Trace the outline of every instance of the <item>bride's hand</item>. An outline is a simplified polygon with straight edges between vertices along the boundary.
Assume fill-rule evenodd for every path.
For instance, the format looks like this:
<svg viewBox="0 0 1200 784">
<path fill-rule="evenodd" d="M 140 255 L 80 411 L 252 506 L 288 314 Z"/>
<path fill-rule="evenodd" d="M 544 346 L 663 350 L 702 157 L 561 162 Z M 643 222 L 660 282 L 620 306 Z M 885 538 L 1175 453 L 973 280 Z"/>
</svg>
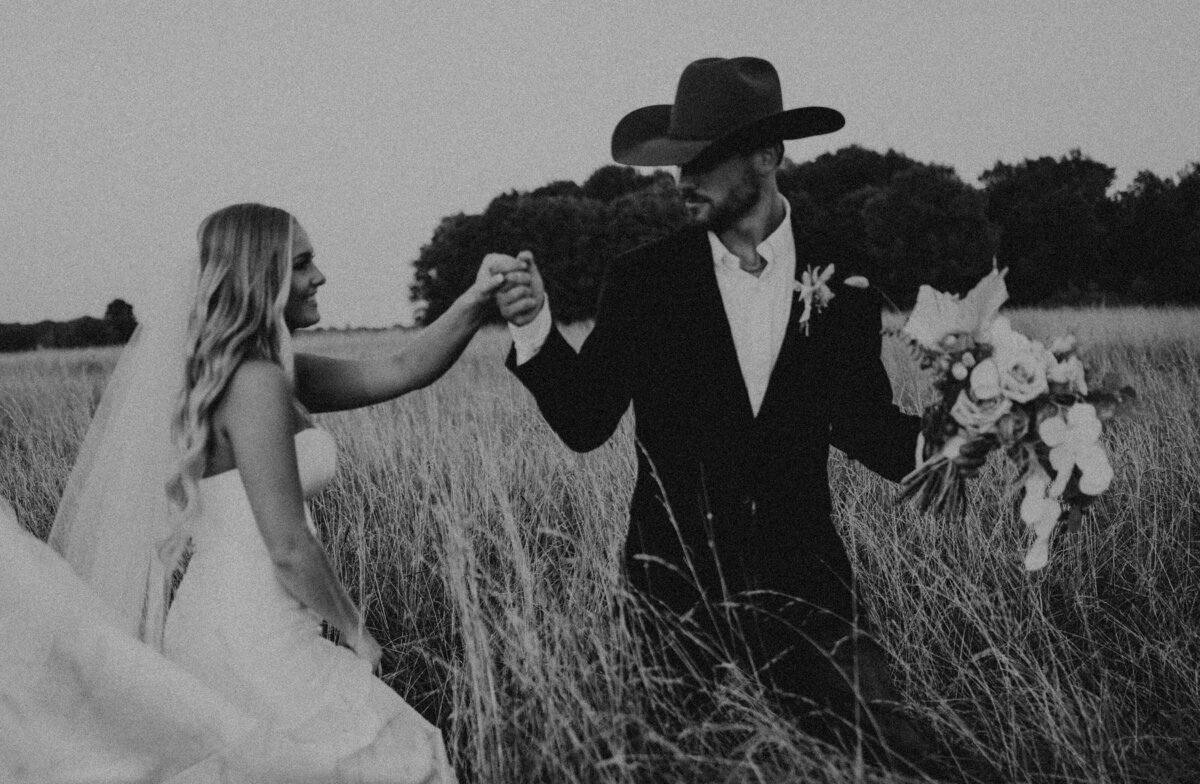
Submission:
<svg viewBox="0 0 1200 784">
<path fill-rule="evenodd" d="M 543 309 L 546 301 L 544 283 L 531 252 L 526 250 L 518 254 L 517 261 L 524 266 L 515 271 L 505 275 L 505 283 L 496 296 L 497 305 L 502 317 L 513 326 L 520 327 L 531 323 Z"/>
<path fill-rule="evenodd" d="M 495 293 L 506 281 L 506 276 L 512 272 L 526 269 L 526 262 L 505 254 L 491 253 L 485 256 L 481 264 L 474 282 L 465 294 L 477 305 L 485 305 L 491 302 Z"/>
<path fill-rule="evenodd" d="M 355 638 L 349 641 L 348 645 L 358 657 L 369 662 L 373 671 L 378 671 L 383 653 L 382 647 L 369 633 L 364 630 Z"/>
</svg>

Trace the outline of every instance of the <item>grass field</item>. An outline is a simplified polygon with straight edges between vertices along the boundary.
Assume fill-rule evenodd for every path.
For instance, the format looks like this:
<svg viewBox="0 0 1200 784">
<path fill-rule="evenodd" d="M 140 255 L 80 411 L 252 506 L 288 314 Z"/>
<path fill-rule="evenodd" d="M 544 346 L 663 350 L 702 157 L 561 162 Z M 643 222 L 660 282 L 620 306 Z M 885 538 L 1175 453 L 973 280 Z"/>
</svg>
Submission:
<svg viewBox="0 0 1200 784">
<path fill-rule="evenodd" d="M 566 451 L 540 419 L 529 397 L 501 365 L 507 335 L 490 329 L 477 337 L 458 364 L 437 384 L 388 405 L 320 418 L 342 448 L 338 478 L 313 504 L 328 547 L 393 660 L 386 679 L 443 729 L 462 780 L 483 782 L 726 782 L 899 780 L 811 742 L 766 708 L 753 682 L 733 680 L 720 686 L 721 717 L 666 732 L 646 717 L 672 711 L 614 610 L 623 606 L 616 564 L 635 467 L 629 419 L 610 443 L 585 456 Z M 894 656 L 896 679 L 915 711 L 944 744 L 983 764 L 958 778 L 1031 782 L 1193 782 L 1200 779 L 1200 335 L 1200 312 L 1176 310 L 1064 310 L 1013 313 L 1014 326 L 1036 337 L 1075 332 L 1089 366 L 1135 385 L 1142 401 L 1137 414 L 1113 425 L 1108 441 L 1117 477 L 1080 533 L 1055 539 L 1050 567 L 1031 576 L 1020 568 L 1027 539 L 1010 500 L 996 490 L 1007 467 L 995 457 L 973 489 L 968 520 L 955 526 L 894 505 L 895 487 L 835 454 L 830 465 L 836 515 L 885 648 Z M 12 500 L 30 530 L 45 536 L 72 461 L 116 355 L 114 350 L 42 352 L 0 357 L 0 494 Z M 365 355 L 397 348 L 407 333 L 306 335 L 299 350 Z M 886 339 L 885 358 L 901 406 L 916 411 L 929 392 L 900 343 Z"/>
</svg>

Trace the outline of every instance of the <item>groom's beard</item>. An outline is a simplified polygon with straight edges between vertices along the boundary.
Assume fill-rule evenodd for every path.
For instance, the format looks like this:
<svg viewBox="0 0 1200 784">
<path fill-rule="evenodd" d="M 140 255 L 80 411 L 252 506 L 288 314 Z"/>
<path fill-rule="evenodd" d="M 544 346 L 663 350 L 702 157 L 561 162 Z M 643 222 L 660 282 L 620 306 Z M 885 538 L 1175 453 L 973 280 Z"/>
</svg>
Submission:
<svg viewBox="0 0 1200 784">
<path fill-rule="evenodd" d="M 683 192 L 685 203 L 690 199 L 700 199 L 697 211 L 689 208 L 687 213 L 689 223 L 703 227 L 719 235 L 735 225 L 750 212 L 761 196 L 761 185 L 755 178 L 751 169 L 747 166 L 739 180 L 720 201 L 715 201 L 701 196 L 690 190 Z"/>
</svg>

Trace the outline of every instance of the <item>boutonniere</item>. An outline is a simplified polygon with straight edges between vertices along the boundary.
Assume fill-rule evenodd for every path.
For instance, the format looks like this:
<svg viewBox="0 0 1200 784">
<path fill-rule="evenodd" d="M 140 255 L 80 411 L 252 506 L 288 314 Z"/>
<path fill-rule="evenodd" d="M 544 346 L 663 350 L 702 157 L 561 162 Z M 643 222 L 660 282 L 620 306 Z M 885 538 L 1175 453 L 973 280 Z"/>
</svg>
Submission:
<svg viewBox="0 0 1200 784">
<path fill-rule="evenodd" d="M 808 335 L 813 312 L 821 313 L 835 296 L 828 284 L 835 271 L 835 265 L 830 264 L 823 268 L 809 266 L 802 274 L 800 280 L 794 282 L 793 288 L 797 296 L 797 301 L 803 303 L 803 310 L 796 323 L 802 327 L 806 336 Z M 855 288 L 869 288 L 869 282 L 864 276 L 856 275 L 846 279 L 843 284 Z"/>
<path fill-rule="evenodd" d="M 797 321 L 807 337 L 809 333 L 810 323 L 814 309 L 818 313 L 822 312 L 835 295 L 827 284 L 836 269 L 832 263 L 823 268 L 809 266 L 802 274 L 800 280 L 794 281 L 794 290 L 797 296 L 797 301 L 803 304 L 803 310 Z"/>
</svg>

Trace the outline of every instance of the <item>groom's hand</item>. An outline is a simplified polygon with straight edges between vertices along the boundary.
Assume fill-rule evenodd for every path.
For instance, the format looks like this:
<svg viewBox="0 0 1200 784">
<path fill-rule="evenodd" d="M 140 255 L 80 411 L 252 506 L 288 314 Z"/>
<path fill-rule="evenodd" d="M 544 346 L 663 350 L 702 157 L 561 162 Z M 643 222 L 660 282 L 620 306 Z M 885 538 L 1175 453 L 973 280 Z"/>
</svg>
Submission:
<svg viewBox="0 0 1200 784">
<path fill-rule="evenodd" d="M 517 256 L 518 268 L 506 274 L 504 283 L 496 294 L 497 305 L 504 319 L 515 326 L 523 326 L 533 321 L 544 305 L 545 295 L 544 284 L 530 251 L 523 251 Z"/>
<path fill-rule="evenodd" d="M 473 303 L 482 305 L 491 301 L 494 295 L 505 284 L 507 275 L 518 270 L 524 270 L 525 264 L 514 257 L 502 254 L 493 253 L 485 256 L 477 272 L 477 277 L 466 293 Z"/>
<path fill-rule="evenodd" d="M 967 441 L 960 450 L 959 455 L 954 459 L 954 463 L 963 476 L 970 478 L 976 477 L 980 472 L 986 461 L 988 453 L 995 447 L 996 442 L 988 438 L 975 438 Z"/>
</svg>

